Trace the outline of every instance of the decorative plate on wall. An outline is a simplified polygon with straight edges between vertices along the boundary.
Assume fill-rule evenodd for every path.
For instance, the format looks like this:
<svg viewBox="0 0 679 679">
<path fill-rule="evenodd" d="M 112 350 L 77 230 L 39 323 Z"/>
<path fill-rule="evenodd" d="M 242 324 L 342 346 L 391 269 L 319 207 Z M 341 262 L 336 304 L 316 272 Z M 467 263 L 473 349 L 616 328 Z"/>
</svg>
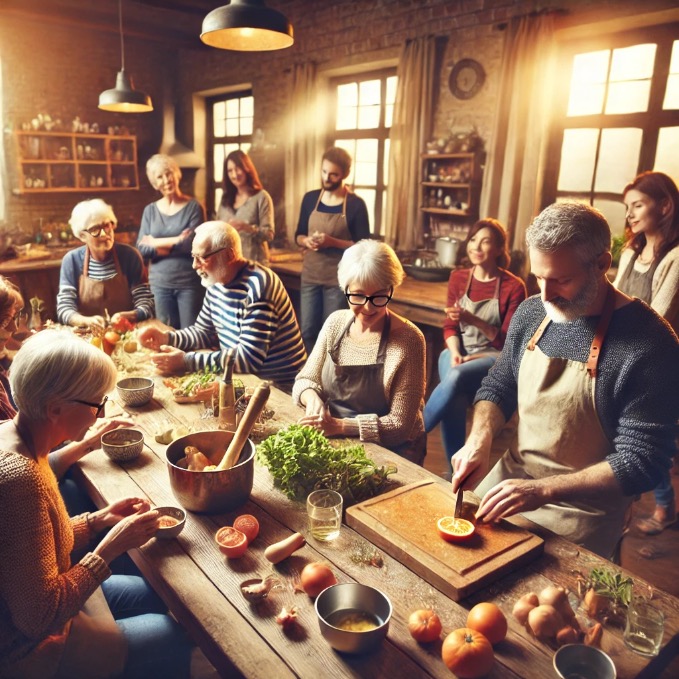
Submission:
<svg viewBox="0 0 679 679">
<path fill-rule="evenodd" d="M 465 100 L 474 97 L 479 91 L 485 81 L 485 71 L 480 63 L 472 59 L 465 58 L 457 62 L 452 69 L 449 78 L 449 87 L 453 95 L 458 98 Z"/>
</svg>

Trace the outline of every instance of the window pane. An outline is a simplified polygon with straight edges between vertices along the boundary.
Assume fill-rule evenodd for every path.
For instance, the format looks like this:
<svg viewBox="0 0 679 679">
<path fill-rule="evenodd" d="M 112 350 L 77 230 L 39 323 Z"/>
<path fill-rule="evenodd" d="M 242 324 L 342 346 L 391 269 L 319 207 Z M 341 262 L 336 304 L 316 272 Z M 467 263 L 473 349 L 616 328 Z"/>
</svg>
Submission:
<svg viewBox="0 0 679 679">
<path fill-rule="evenodd" d="M 215 214 L 220 206 L 223 192 L 223 189 L 220 187 L 215 190 L 215 194 L 214 198 Z"/>
<path fill-rule="evenodd" d="M 337 114 L 336 129 L 341 130 L 356 129 L 357 125 L 357 121 L 358 109 L 354 106 L 342 106 L 338 105 Z"/>
<path fill-rule="evenodd" d="M 391 76 L 386 79 L 386 104 L 393 104 L 395 101 L 397 88 L 397 84 L 398 80 L 397 76 Z"/>
<path fill-rule="evenodd" d="M 359 109 L 359 129 L 373 129 L 379 127 L 380 105 L 373 105 L 375 106 L 361 107 Z"/>
<path fill-rule="evenodd" d="M 231 118 L 226 120 L 226 136 L 231 137 L 235 137 L 239 135 L 239 118 Z"/>
<path fill-rule="evenodd" d="M 603 105 L 604 85 L 606 81 L 610 51 L 603 51 L 580 54 L 574 56 L 569 101 L 567 115 L 572 116 L 600 113 Z"/>
<path fill-rule="evenodd" d="M 637 128 L 602 129 L 600 150 L 595 183 L 595 192 L 621 192 L 626 184 L 636 175 L 637 171 L 642 138 L 642 130 Z"/>
<path fill-rule="evenodd" d="M 389 163 L 390 143 L 390 139 L 386 139 L 384 146 L 384 166 L 383 171 L 384 185 L 387 186 L 389 182 Z"/>
<path fill-rule="evenodd" d="M 638 80 L 632 81 L 610 83 L 605 112 L 607 114 L 616 114 L 640 112 L 647 111 L 649 99 L 651 80 Z"/>
<path fill-rule="evenodd" d="M 590 191 L 593 174 L 599 130 L 595 129 L 566 129 L 564 133 L 557 190 L 562 191 Z"/>
<path fill-rule="evenodd" d="M 228 156 L 231 152 L 239 149 L 239 145 L 236 143 L 231 143 L 227 144 L 224 144 L 224 157 Z"/>
<path fill-rule="evenodd" d="M 252 135 L 253 129 L 253 117 L 247 117 L 245 118 L 241 118 L 240 131 L 240 135 Z"/>
<path fill-rule="evenodd" d="M 657 46 L 656 44 L 638 44 L 630 47 L 615 49 L 612 56 L 611 69 L 609 80 L 612 82 L 616 81 L 646 79 L 652 77 L 653 73 L 655 55 Z"/>
<path fill-rule="evenodd" d="M 252 145 L 250 142 L 246 142 L 248 143 L 244 143 L 240 144 L 240 150 L 247 154 L 249 152 Z"/>
<path fill-rule="evenodd" d="M 664 172 L 673 178 L 679 184 L 679 154 L 677 151 L 679 148 L 679 127 L 672 127 L 670 128 L 661 128 L 659 131 L 654 170 Z"/>
<path fill-rule="evenodd" d="M 664 101 L 663 104 L 663 109 L 679 109 L 679 74 L 671 74 L 668 78 Z"/>
<path fill-rule="evenodd" d="M 360 106 L 364 106 L 379 105 L 381 98 L 381 84 L 380 80 L 371 80 L 367 81 L 362 81 L 359 86 L 359 98 Z"/>
<path fill-rule="evenodd" d="M 611 229 L 613 237 L 623 235 L 625 222 L 625 208 L 623 203 L 619 201 L 614 201 L 598 199 L 594 199 L 592 206 L 601 211 L 606 218 Z"/>
<path fill-rule="evenodd" d="M 214 160 L 213 171 L 214 181 L 220 183 L 223 179 L 223 165 L 225 156 L 224 153 L 224 146 L 220 144 L 216 144 L 214 147 L 214 151 L 213 156 Z"/>
<path fill-rule="evenodd" d="M 390 128 L 393 123 L 393 118 L 394 104 L 387 104 L 385 107 L 385 127 Z"/>
<path fill-rule="evenodd" d="M 337 95 L 338 105 L 347 106 L 358 106 L 358 83 L 349 83 L 347 84 L 339 85 L 337 88 Z"/>
<path fill-rule="evenodd" d="M 360 188 L 355 193 L 365 201 L 369 217 L 370 228 L 370 232 L 374 234 L 375 207 L 376 191 L 374 190 L 364 188 Z"/>
<path fill-rule="evenodd" d="M 377 175 L 377 164 L 375 160 L 371 159 L 366 159 L 364 158 L 355 163 L 356 167 L 355 178 L 355 184 L 363 186 L 366 185 L 376 185 Z"/>
<path fill-rule="evenodd" d="M 251 96 L 240 98 L 240 115 L 244 117 L 252 117 L 254 114 L 254 98 Z"/>
<path fill-rule="evenodd" d="M 225 103 L 221 101 L 213 104 L 213 133 L 215 137 L 223 137 L 225 134 L 225 125 L 224 121 L 225 111 Z"/>
<path fill-rule="evenodd" d="M 225 102 L 226 104 L 226 118 L 237 118 L 239 114 L 239 99 L 230 99 Z"/>
</svg>

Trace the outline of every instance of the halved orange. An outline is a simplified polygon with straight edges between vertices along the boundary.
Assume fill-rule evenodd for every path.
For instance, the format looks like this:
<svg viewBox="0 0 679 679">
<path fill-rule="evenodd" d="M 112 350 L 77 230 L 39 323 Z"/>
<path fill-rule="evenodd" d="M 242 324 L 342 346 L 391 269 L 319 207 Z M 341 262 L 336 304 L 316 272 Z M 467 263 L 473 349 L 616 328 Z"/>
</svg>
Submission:
<svg viewBox="0 0 679 679">
<path fill-rule="evenodd" d="M 440 536 L 444 539 L 451 542 L 457 542 L 467 540 L 475 531 L 475 527 L 473 523 L 465 519 L 448 516 L 440 518 L 437 522 L 437 528 Z"/>
<path fill-rule="evenodd" d="M 217 531 L 215 535 L 215 539 L 218 544 L 221 551 L 229 558 L 239 558 L 247 551 L 248 542 L 246 535 L 240 531 L 230 526 L 224 526 Z"/>
<path fill-rule="evenodd" d="M 258 520 L 252 514 L 239 515 L 234 521 L 233 527 L 246 535 L 249 544 L 256 538 L 259 532 L 260 528 Z"/>
</svg>

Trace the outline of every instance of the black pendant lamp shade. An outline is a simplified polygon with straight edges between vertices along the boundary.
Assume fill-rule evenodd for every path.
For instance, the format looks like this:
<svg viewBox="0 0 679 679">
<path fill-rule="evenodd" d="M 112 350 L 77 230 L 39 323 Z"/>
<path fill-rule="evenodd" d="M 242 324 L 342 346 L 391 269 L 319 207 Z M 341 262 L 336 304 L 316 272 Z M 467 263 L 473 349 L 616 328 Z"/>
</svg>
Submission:
<svg viewBox="0 0 679 679">
<path fill-rule="evenodd" d="M 243 51 L 269 51 L 290 47 L 293 43 L 293 27 L 282 13 L 266 7 L 263 0 L 232 0 L 229 4 L 215 9 L 206 16 L 202 23 L 201 41 L 215 48 Z"/>
<path fill-rule="evenodd" d="M 133 88 L 131 77 L 125 71 L 124 41 L 123 36 L 121 0 L 118 0 L 119 25 L 121 48 L 121 70 L 117 73 L 115 89 L 106 90 L 100 94 L 98 108 L 109 111 L 128 113 L 148 112 L 153 110 L 151 98 L 146 94 Z"/>
</svg>

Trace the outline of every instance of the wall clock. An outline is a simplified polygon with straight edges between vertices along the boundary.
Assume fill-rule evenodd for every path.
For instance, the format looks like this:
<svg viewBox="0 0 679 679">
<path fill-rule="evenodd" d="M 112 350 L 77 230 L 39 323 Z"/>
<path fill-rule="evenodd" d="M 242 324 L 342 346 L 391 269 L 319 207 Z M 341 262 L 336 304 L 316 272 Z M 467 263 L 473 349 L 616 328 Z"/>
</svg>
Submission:
<svg viewBox="0 0 679 679">
<path fill-rule="evenodd" d="M 465 100 L 474 97 L 480 90 L 485 80 L 485 71 L 480 63 L 472 59 L 465 58 L 457 62 L 452 69 L 449 78 L 449 86 L 450 90 L 455 97 Z"/>
</svg>

